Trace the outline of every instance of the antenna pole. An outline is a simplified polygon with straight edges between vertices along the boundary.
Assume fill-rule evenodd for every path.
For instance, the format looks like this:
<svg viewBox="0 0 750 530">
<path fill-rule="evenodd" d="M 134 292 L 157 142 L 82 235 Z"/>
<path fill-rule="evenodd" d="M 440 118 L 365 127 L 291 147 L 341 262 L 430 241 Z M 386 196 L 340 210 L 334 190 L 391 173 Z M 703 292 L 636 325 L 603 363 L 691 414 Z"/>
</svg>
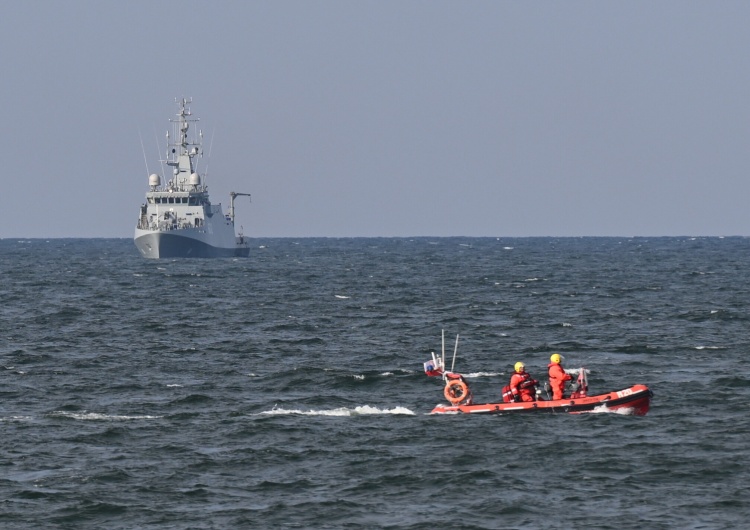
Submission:
<svg viewBox="0 0 750 530">
<path fill-rule="evenodd" d="M 442 364 L 444 368 L 445 366 L 445 337 L 444 328 L 442 331 Z"/>
<path fill-rule="evenodd" d="M 208 173 L 208 169 L 211 158 L 211 155 L 214 137 L 215 133 L 215 128 L 212 132 L 211 139 L 209 147 L 208 159 L 206 163 L 204 174 L 204 184 L 207 179 Z M 202 131 L 201 134 L 202 136 Z"/>
<path fill-rule="evenodd" d="M 452 363 L 451 372 L 453 372 L 457 352 L 459 337 L 459 336 L 457 333 L 456 339 L 454 353 Z"/>
<path fill-rule="evenodd" d="M 147 159 L 145 151 L 145 149 L 142 137 L 140 130 L 139 131 L 139 137 L 141 144 L 142 150 L 147 171 L 147 177 L 150 176 Z"/>
<path fill-rule="evenodd" d="M 162 160 L 161 152 L 161 148 L 159 143 L 157 130 L 154 124 L 153 129 L 156 143 L 157 147 L 157 153 L 161 168 L 162 175 L 166 178 L 166 172 L 164 166 L 164 160 Z M 167 135 L 167 153 L 166 157 L 168 158 L 168 132 Z"/>
</svg>

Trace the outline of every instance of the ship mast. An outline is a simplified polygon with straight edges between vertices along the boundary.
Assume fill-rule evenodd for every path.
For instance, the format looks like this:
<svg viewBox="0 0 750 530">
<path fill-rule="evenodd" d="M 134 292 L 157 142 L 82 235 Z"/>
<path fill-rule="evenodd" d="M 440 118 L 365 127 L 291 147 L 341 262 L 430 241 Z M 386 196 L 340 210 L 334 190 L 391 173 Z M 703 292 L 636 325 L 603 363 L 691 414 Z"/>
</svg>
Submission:
<svg viewBox="0 0 750 530">
<path fill-rule="evenodd" d="M 170 135 L 167 131 L 167 138 L 168 148 L 165 162 L 173 168 L 173 178 L 170 182 L 170 189 L 178 191 L 188 191 L 191 186 L 196 190 L 203 191 L 193 158 L 202 154 L 201 138 L 202 134 L 197 138 L 191 139 L 188 134 L 191 122 L 198 122 L 199 118 L 191 118 L 192 114 L 189 107 L 192 102 L 192 98 L 184 98 L 176 101 L 181 109 L 176 119 L 169 119 L 173 124 L 173 131 L 176 142 L 170 142 Z"/>
</svg>

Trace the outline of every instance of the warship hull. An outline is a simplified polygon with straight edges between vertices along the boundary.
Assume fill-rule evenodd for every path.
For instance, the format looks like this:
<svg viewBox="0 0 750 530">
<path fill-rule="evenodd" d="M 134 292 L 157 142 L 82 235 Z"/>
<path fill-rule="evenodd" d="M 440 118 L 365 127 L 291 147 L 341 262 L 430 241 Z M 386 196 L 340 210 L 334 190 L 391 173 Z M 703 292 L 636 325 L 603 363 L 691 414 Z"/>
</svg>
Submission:
<svg viewBox="0 0 750 530">
<path fill-rule="evenodd" d="M 220 247 L 212 245 L 201 237 L 204 234 L 173 233 L 136 230 L 134 241 L 137 248 L 145 258 L 157 259 L 172 258 L 210 258 L 233 257 L 249 257 L 249 247 L 241 241 L 231 247 Z"/>
</svg>

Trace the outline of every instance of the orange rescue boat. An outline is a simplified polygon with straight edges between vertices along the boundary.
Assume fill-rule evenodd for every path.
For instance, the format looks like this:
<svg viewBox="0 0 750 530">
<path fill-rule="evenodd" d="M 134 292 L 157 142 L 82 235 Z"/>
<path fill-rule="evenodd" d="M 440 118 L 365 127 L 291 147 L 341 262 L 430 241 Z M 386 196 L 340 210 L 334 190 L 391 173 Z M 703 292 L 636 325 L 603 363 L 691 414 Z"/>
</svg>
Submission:
<svg viewBox="0 0 750 530">
<path fill-rule="evenodd" d="M 450 404 L 438 404 L 430 413 L 435 414 L 491 414 L 514 413 L 569 413 L 573 414 L 593 412 L 614 412 L 642 416 L 647 414 L 653 393 L 647 386 L 638 384 L 621 390 L 589 396 L 585 367 L 580 369 L 576 383 L 571 385 L 569 396 L 559 400 L 546 400 L 540 397 L 541 392 L 537 390 L 537 400 L 529 402 L 513 402 L 509 392 L 504 389 L 503 401 L 477 404 L 467 382 L 461 374 L 443 370 L 443 360 L 433 354 L 432 360 L 424 363 L 425 372 L 429 376 L 442 376 L 445 382 L 444 395 Z"/>
</svg>

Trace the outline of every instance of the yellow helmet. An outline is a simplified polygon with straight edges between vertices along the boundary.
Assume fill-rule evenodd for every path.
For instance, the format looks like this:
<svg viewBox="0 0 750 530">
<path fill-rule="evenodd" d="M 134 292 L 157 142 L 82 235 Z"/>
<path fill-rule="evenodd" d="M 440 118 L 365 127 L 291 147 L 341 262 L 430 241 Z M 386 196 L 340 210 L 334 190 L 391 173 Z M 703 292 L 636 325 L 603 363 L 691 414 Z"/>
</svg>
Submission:
<svg viewBox="0 0 750 530">
<path fill-rule="evenodd" d="M 551 355 L 550 360 L 553 363 L 560 364 L 564 359 L 565 358 L 560 355 L 561 354 L 555 353 Z"/>
<path fill-rule="evenodd" d="M 516 362 L 518 363 L 515 363 L 514 368 L 516 372 L 521 372 L 523 371 L 525 367 L 524 363 L 520 362 Z"/>
</svg>

